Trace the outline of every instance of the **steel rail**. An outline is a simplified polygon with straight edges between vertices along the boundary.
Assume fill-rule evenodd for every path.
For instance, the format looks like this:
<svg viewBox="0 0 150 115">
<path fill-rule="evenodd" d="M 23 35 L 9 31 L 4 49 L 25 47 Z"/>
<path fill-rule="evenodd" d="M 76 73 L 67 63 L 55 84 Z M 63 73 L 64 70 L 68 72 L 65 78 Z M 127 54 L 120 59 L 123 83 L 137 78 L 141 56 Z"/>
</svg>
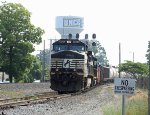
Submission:
<svg viewBox="0 0 150 115">
<path fill-rule="evenodd" d="M 18 106 L 26 106 L 32 104 L 38 103 L 42 103 L 49 100 L 54 100 L 64 98 L 71 96 L 70 94 L 64 94 L 60 95 L 56 93 L 48 92 L 43 92 L 45 93 L 36 94 L 32 96 L 23 97 L 19 98 L 5 99 L 1 99 L 0 102 L 0 110 L 3 109 L 12 108 Z"/>
</svg>

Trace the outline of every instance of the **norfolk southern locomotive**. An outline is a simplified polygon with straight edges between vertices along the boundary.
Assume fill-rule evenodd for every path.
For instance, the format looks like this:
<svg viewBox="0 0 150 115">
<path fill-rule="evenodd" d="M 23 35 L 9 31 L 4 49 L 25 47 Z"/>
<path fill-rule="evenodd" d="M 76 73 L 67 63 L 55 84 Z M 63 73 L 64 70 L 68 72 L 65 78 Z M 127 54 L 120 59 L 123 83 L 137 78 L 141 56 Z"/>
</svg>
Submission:
<svg viewBox="0 0 150 115">
<path fill-rule="evenodd" d="M 92 52 L 88 50 L 87 35 L 87 33 L 85 37 L 84 42 L 82 42 L 79 38 L 79 34 L 75 33 L 80 33 L 83 29 L 83 18 L 71 16 L 61 16 L 57 18 L 56 19 L 57 23 L 56 24 L 56 30 L 62 35 L 61 39 L 53 43 L 53 49 L 51 53 L 51 62 L 50 75 L 51 89 L 60 92 L 76 92 L 83 89 L 88 88 L 100 83 L 105 80 L 111 80 L 109 76 L 114 77 L 115 73 L 111 74 L 110 68 L 97 65 L 97 60 L 94 56 Z M 96 34 L 92 34 L 93 38 L 96 38 Z M 95 45 L 94 41 L 92 45 Z"/>
<path fill-rule="evenodd" d="M 86 44 L 77 39 L 61 39 L 53 43 L 53 52 L 51 55 L 51 69 L 50 73 L 51 81 L 51 88 L 59 92 L 73 92 L 81 90 L 81 89 L 95 85 L 97 81 L 97 59 L 93 56 L 91 51 L 87 51 L 88 47 Z"/>
</svg>

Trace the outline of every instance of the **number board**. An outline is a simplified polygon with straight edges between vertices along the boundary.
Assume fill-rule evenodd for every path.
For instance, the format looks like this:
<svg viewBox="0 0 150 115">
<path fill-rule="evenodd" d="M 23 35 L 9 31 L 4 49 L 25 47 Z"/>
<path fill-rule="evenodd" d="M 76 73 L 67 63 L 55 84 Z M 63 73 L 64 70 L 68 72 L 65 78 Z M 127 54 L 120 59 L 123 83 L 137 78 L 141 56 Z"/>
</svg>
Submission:
<svg viewBox="0 0 150 115">
<path fill-rule="evenodd" d="M 135 82 L 136 80 L 135 79 L 127 78 L 115 78 L 114 83 L 114 93 L 118 94 L 133 95 L 135 90 Z"/>
</svg>

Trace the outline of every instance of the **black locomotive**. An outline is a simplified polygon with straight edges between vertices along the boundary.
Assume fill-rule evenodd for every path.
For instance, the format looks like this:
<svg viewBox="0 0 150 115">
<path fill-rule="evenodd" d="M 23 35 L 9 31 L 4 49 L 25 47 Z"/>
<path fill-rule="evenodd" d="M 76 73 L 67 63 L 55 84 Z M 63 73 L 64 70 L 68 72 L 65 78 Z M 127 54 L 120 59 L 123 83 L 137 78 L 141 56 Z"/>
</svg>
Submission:
<svg viewBox="0 0 150 115">
<path fill-rule="evenodd" d="M 97 65 L 97 60 L 92 53 L 92 51 L 88 51 L 88 47 L 86 43 L 84 43 L 78 39 L 61 39 L 53 43 L 53 50 L 51 54 L 51 64 L 50 75 L 51 89 L 60 92 L 76 92 L 82 89 L 88 88 L 100 83 L 106 78 L 110 76 L 108 72 L 109 70 L 108 68 L 107 74 L 105 74 L 108 67 L 104 69 L 104 67 Z"/>
</svg>

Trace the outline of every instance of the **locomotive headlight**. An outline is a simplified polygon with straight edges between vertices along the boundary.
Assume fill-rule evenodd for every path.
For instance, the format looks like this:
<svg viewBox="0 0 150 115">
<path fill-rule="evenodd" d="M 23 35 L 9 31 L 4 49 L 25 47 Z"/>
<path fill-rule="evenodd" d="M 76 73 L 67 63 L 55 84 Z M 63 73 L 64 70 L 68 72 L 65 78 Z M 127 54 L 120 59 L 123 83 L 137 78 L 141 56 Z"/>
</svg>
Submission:
<svg viewBox="0 0 150 115">
<path fill-rule="evenodd" d="M 56 67 L 56 71 L 59 71 L 58 67 L 57 69 Z"/>
<path fill-rule="evenodd" d="M 73 70 L 76 71 L 76 69 Z"/>
<path fill-rule="evenodd" d="M 71 43 L 71 41 L 67 41 L 67 43 Z"/>
</svg>

